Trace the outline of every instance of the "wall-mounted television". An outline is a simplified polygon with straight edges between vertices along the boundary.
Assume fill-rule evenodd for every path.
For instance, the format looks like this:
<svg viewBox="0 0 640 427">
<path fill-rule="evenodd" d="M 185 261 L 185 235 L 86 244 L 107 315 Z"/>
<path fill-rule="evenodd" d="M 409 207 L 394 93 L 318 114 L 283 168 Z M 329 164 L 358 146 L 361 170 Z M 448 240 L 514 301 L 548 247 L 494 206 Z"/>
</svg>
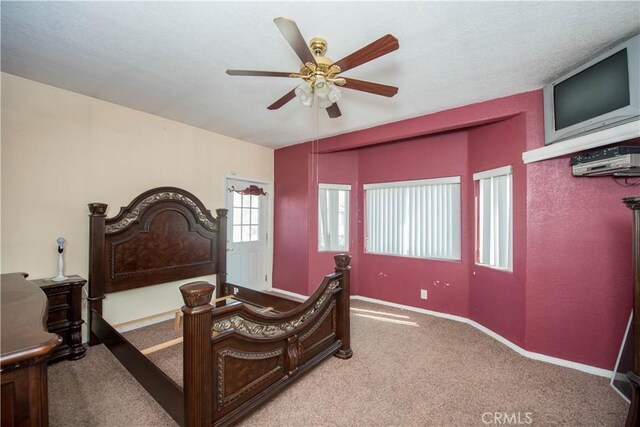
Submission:
<svg viewBox="0 0 640 427">
<path fill-rule="evenodd" d="M 543 88 L 545 133 L 545 145 L 550 144 L 632 121 L 640 119 L 640 34 L 631 38 L 608 49 L 579 67 L 566 73 Z"/>
</svg>

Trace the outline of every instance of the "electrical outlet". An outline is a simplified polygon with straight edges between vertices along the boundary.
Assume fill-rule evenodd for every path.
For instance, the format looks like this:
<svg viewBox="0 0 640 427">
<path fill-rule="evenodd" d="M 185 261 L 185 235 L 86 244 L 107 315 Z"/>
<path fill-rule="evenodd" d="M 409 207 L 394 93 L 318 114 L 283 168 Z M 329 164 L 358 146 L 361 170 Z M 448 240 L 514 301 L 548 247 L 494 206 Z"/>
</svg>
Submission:
<svg viewBox="0 0 640 427">
<path fill-rule="evenodd" d="M 236 295 L 239 293 L 239 289 L 237 287 L 233 287 L 233 294 Z"/>
<path fill-rule="evenodd" d="M 425 299 L 426 301 L 427 297 L 427 290 L 422 289 L 420 295 L 421 299 Z"/>
</svg>

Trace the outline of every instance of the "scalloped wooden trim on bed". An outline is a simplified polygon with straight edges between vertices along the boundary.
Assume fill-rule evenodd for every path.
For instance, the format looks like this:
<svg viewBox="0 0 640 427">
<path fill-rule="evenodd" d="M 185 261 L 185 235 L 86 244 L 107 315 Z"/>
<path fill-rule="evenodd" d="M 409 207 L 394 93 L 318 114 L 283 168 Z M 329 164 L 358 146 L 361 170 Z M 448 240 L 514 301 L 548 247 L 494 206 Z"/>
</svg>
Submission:
<svg viewBox="0 0 640 427">
<path fill-rule="evenodd" d="M 175 187 L 160 187 L 141 194 L 112 218 L 106 218 L 107 203 L 90 203 L 89 283 L 88 289 L 90 344 L 104 344 L 178 424 L 191 427 L 231 425 L 257 408 L 330 355 L 347 359 L 353 355 L 350 345 L 349 286 L 350 255 L 336 255 L 334 272 L 325 276 L 314 294 L 303 302 L 226 283 L 226 255 L 227 209 L 217 209 L 215 218 L 193 194 Z M 182 389 L 102 317 L 102 304 L 106 294 L 211 274 L 216 274 L 216 285 L 202 281 L 182 285 L 180 289 L 183 299 L 183 385 Z M 178 339 L 144 350 L 151 353 L 180 343 Z M 230 295 L 240 304 L 225 305 Z"/>
</svg>

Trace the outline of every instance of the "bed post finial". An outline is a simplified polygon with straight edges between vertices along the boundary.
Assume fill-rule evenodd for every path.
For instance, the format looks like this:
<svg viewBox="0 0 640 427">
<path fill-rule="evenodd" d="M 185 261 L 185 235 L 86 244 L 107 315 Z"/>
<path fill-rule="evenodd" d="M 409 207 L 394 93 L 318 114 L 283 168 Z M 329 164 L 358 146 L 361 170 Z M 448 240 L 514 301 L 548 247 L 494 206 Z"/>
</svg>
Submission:
<svg viewBox="0 0 640 427">
<path fill-rule="evenodd" d="M 339 254 L 334 256 L 334 258 L 336 265 L 336 271 L 339 272 L 350 269 L 350 265 L 351 257 L 350 255 L 343 254 Z"/>
<path fill-rule="evenodd" d="M 218 248 L 218 272 L 216 275 L 216 298 L 220 298 L 222 293 L 224 284 L 227 282 L 227 219 L 228 209 L 216 209 L 219 225 Z"/>
<path fill-rule="evenodd" d="M 212 358 L 211 351 L 211 331 L 212 311 L 213 307 L 210 303 L 215 287 L 212 283 L 199 281 L 182 285 L 180 289 L 185 305 L 181 308 L 184 314 L 183 345 L 184 405 L 185 425 L 189 427 L 212 426 L 212 410 L 213 394 L 211 386 L 212 370 L 211 364 Z"/>
<path fill-rule="evenodd" d="M 89 334 L 89 344 L 92 346 L 100 343 L 99 340 L 92 331 L 92 311 L 102 316 L 102 301 L 105 297 L 104 292 L 104 281 L 105 275 L 104 266 L 105 228 L 106 212 L 108 205 L 103 203 L 89 203 L 88 206 L 90 213 L 90 228 L 89 257 L 88 282 L 88 302 L 89 306 L 88 310 L 87 323 Z"/>
<path fill-rule="evenodd" d="M 351 256 L 344 254 L 334 256 L 336 273 L 342 273 L 341 283 L 342 291 L 337 300 L 338 326 L 338 331 L 337 335 L 342 342 L 342 346 L 335 355 L 340 358 L 345 359 L 352 357 L 353 352 L 350 346 L 350 267 Z"/>
<path fill-rule="evenodd" d="M 106 216 L 106 210 L 108 206 L 107 204 L 101 203 L 89 203 L 88 206 L 92 217 L 93 216 L 97 216 L 101 215 Z"/>
<path fill-rule="evenodd" d="M 183 298 L 186 308 L 191 309 L 190 313 L 198 313 L 200 307 L 204 307 L 203 309 L 211 311 L 211 307 L 206 307 L 210 302 L 216 286 L 206 281 L 199 281 L 197 282 L 193 282 L 183 285 L 179 288 Z"/>
</svg>

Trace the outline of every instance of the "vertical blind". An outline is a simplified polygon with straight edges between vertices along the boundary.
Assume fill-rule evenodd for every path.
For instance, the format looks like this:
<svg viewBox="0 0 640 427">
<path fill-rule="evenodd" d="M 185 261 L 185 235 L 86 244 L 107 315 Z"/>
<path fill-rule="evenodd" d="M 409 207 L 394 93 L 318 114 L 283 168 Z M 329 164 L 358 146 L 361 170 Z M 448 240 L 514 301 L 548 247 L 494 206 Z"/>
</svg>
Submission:
<svg viewBox="0 0 640 427">
<path fill-rule="evenodd" d="M 366 251 L 372 253 L 430 258 L 460 259 L 460 177 L 444 178 L 410 181 L 369 184 L 364 185 L 366 204 Z"/>
<path fill-rule="evenodd" d="M 318 197 L 318 251 L 345 251 L 349 250 L 348 244 L 349 238 L 349 197 L 351 186 L 339 184 L 319 184 Z"/>
<path fill-rule="evenodd" d="M 478 181 L 478 234 L 477 263 L 501 269 L 512 270 L 512 227 L 513 223 L 512 216 L 512 181 L 511 166 L 500 168 L 474 174 L 474 180 Z"/>
</svg>

